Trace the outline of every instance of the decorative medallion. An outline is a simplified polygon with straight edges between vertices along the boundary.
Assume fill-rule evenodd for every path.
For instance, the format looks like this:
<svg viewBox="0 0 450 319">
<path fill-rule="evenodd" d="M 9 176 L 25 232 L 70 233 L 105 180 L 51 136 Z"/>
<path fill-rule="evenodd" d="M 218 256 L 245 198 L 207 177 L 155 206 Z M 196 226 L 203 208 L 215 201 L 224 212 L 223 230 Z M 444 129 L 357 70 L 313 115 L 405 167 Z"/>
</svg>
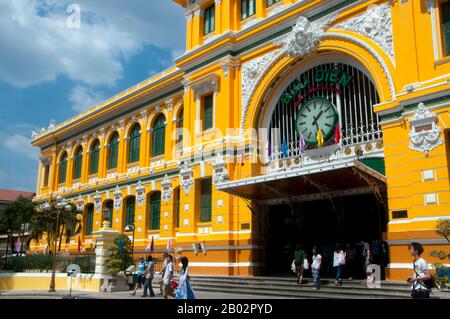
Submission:
<svg viewBox="0 0 450 319">
<path fill-rule="evenodd" d="M 437 115 L 429 110 L 423 103 L 420 103 L 417 109 L 413 118 L 409 119 L 409 122 L 411 126 L 409 135 L 410 141 L 409 149 L 417 151 L 427 154 L 432 150 L 445 142 L 440 137 L 442 130 L 436 123 Z"/>
<path fill-rule="evenodd" d="M 378 46 L 382 48 L 395 64 L 395 58 L 393 40 L 391 7 L 389 3 L 385 3 L 380 5 L 370 5 L 365 13 L 345 21 L 335 26 L 334 29 L 341 29 L 351 31 L 362 35 L 374 41 Z"/>
<path fill-rule="evenodd" d="M 122 205 L 122 192 L 120 190 L 118 184 L 114 192 L 114 207 L 115 209 L 119 209 Z"/>
<path fill-rule="evenodd" d="M 77 209 L 77 211 L 81 211 L 80 212 L 84 211 L 84 201 L 80 194 L 77 200 L 77 205 L 76 203 Z"/>
<path fill-rule="evenodd" d="M 180 184 L 184 191 L 186 195 L 188 195 L 192 186 L 194 183 L 193 175 L 192 173 L 192 169 L 190 168 L 189 167 L 187 163 L 183 163 L 180 172 Z"/>
<path fill-rule="evenodd" d="M 145 189 L 141 182 L 142 181 L 138 181 L 138 184 L 136 188 L 136 201 L 139 207 L 142 207 L 142 205 L 145 201 Z"/>
<path fill-rule="evenodd" d="M 97 190 L 94 197 L 94 207 L 96 212 L 99 212 L 101 208 L 102 205 L 101 198 L 99 191 Z"/>
<path fill-rule="evenodd" d="M 172 195 L 172 188 L 171 183 L 169 179 L 167 173 L 164 178 L 163 182 L 161 182 L 162 188 L 161 197 L 164 202 L 168 202 L 171 199 Z"/>
<path fill-rule="evenodd" d="M 218 153 L 213 163 L 213 184 L 216 185 L 222 183 L 227 180 L 228 180 L 228 173 L 226 168 L 226 164 L 221 153 Z"/>
</svg>

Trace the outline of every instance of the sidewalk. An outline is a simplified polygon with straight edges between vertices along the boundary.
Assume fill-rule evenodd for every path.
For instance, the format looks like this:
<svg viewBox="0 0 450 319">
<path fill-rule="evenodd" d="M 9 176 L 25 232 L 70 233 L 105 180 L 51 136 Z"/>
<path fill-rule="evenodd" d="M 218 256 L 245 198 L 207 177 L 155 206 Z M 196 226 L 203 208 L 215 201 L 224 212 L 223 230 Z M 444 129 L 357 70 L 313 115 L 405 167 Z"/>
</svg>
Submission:
<svg viewBox="0 0 450 319">
<path fill-rule="evenodd" d="M 141 290 L 137 290 L 136 296 L 131 296 L 129 292 L 121 292 L 107 293 L 99 292 L 77 291 L 72 291 L 72 295 L 77 299 L 94 299 L 101 300 L 99 299 L 112 300 L 119 299 L 128 300 L 132 299 L 137 300 L 165 300 L 162 296 L 156 296 L 152 298 L 148 297 L 140 297 L 141 293 Z M 68 295 L 70 291 L 59 290 L 55 293 L 50 293 L 46 291 L 36 291 L 31 290 L 27 291 L 0 291 L 0 300 L 3 299 L 62 299 Z M 197 299 L 274 299 L 268 297 L 260 296 L 237 294 L 214 293 L 206 292 L 196 292 Z M 173 297 L 168 299 L 174 299 Z M 280 299 L 286 299 L 285 297 Z"/>
</svg>

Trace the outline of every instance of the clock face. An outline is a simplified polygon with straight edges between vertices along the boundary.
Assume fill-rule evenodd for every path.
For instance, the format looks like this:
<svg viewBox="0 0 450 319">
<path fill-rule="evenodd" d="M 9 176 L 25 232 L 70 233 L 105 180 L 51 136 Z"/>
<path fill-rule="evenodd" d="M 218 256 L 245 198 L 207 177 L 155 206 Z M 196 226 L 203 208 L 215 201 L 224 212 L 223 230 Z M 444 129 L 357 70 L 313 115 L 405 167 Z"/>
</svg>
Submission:
<svg viewBox="0 0 450 319">
<path fill-rule="evenodd" d="M 300 108 L 297 113 L 296 124 L 296 128 L 299 135 L 302 134 L 306 144 L 317 145 L 317 138 L 318 130 L 321 129 L 324 137 L 324 141 L 327 141 L 333 134 L 337 123 L 338 117 L 337 111 L 334 105 L 327 99 L 319 97 L 315 97 L 305 102 Z"/>
</svg>

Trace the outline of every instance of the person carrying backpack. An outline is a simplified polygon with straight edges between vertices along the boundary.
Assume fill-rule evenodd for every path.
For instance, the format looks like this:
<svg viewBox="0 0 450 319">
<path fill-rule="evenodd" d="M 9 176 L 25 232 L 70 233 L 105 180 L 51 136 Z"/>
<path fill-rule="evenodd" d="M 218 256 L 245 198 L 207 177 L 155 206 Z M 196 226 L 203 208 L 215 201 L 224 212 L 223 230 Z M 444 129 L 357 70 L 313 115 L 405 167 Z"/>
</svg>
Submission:
<svg viewBox="0 0 450 319">
<path fill-rule="evenodd" d="M 414 258 L 413 265 L 414 273 L 412 278 L 408 278 L 407 281 L 408 283 L 412 284 L 412 290 L 411 297 L 414 299 L 426 299 L 430 298 L 430 295 L 433 284 L 433 279 L 431 274 L 428 268 L 428 264 L 421 256 L 424 250 L 422 245 L 416 242 L 412 242 L 409 247 L 410 253 Z"/>
</svg>

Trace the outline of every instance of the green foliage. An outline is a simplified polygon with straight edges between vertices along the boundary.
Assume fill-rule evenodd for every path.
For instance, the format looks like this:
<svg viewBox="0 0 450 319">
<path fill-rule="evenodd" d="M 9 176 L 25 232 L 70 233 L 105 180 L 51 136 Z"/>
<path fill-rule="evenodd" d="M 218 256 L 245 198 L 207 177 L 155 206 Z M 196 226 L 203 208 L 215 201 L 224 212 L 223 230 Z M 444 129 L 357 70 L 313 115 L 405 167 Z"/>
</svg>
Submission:
<svg viewBox="0 0 450 319">
<path fill-rule="evenodd" d="M 114 245 L 112 249 L 113 255 L 111 260 L 107 264 L 108 268 L 109 266 L 108 272 L 110 275 L 115 276 L 120 272 L 126 270 L 129 266 L 133 264 L 131 253 L 131 248 L 132 244 L 128 236 L 121 234 L 114 241 Z M 123 239 L 123 249 L 119 252 L 119 244 L 122 237 Z"/>
<path fill-rule="evenodd" d="M 450 272 L 450 268 L 440 263 L 433 263 L 433 267 L 436 271 L 435 281 L 438 288 L 442 289 L 449 286 L 450 282 L 450 278 L 449 274 Z M 450 243 L 449 237 L 450 235 L 450 219 L 440 219 L 437 224 L 435 230 L 437 234 L 445 238 Z M 430 256 L 437 258 L 443 261 L 450 258 L 450 253 L 442 250 L 433 250 L 430 252 Z"/>
<path fill-rule="evenodd" d="M 37 255 L 33 255 L 10 257 L 6 260 L 6 265 L 3 261 L 1 265 L 3 271 L 21 272 L 28 271 L 51 272 L 53 264 L 53 257 L 48 255 L 39 254 Z M 75 264 L 79 265 L 82 273 L 95 273 L 95 255 L 90 256 L 56 256 L 55 260 L 56 272 L 65 273 L 69 264 Z"/>
</svg>

